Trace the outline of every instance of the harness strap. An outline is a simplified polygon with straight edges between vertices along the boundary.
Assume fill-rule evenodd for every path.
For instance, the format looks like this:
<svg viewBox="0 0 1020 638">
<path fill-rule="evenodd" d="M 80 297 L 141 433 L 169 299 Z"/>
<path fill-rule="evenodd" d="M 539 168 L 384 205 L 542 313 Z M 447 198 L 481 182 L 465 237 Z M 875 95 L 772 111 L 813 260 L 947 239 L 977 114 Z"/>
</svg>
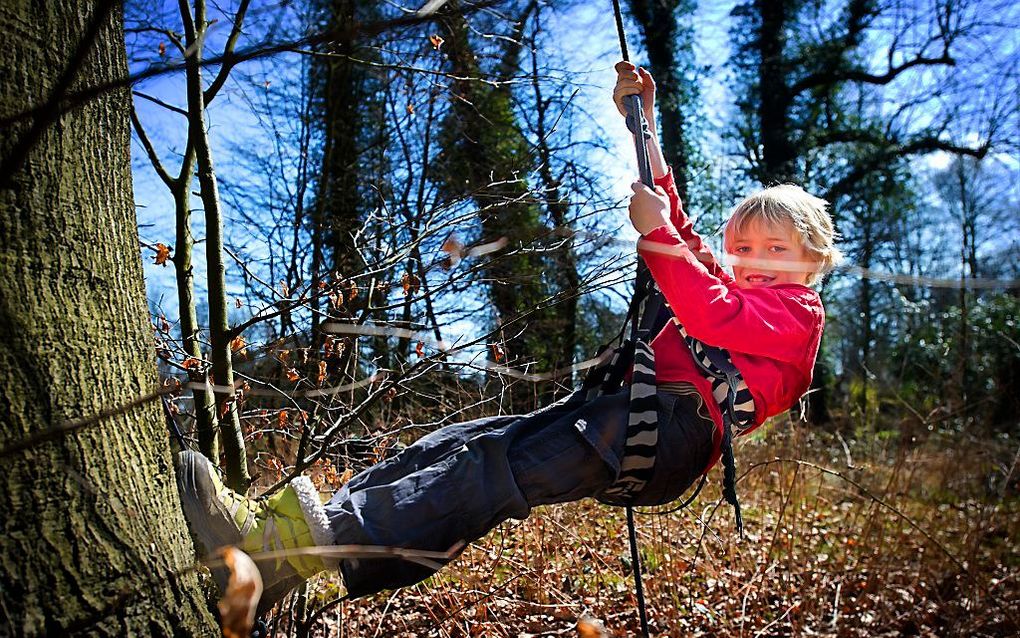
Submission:
<svg viewBox="0 0 1020 638">
<path fill-rule="evenodd" d="M 674 323 L 687 344 L 702 374 L 711 382 L 713 397 L 721 409 L 723 425 L 723 438 L 721 444 L 721 452 L 724 470 L 723 495 L 726 501 L 733 506 L 738 534 L 742 537 L 743 531 L 741 511 L 735 488 L 736 474 L 732 443 L 734 427 L 737 434 L 741 434 L 754 426 L 755 405 L 753 396 L 739 371 L 733 363 L 727 351 L 723 349 L 709 346 L 690 336 L 680 322 L 674 317 Z"/>
<path fill-rule="evenodd" d="M 641 311 L 641 322 L 635 322 L 633 361 L 631 375 L 629 412 L 626 436 L 619 475 L 615 483 L 606 490 L 600 498 L 613 503 L 629 504 L 642 491 L 653 474 L 658 436 L 658 404 L 656 392 L 655 365 L 655 356 L 650 344 L 657 317 L 665 304 L 660 294 L 651 282 L 646 290 L 651 290 L 651 294 L 645 293 L 646 298 Z"/>
</svg>

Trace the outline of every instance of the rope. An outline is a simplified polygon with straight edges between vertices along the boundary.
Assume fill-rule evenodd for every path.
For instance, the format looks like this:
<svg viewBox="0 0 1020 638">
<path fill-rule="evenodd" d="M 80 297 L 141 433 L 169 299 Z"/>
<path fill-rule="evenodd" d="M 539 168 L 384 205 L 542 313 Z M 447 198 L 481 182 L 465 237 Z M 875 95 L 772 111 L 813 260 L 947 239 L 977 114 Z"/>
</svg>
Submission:
<svg viewBox="0 0 1020 638">
<path fill-rule="evenodd" d="M 629 62 L 629 54 L 623 22 L 622 16 L 622 12 L 620 7 L 619 0 L 613 0 L 614 15 L 620 44 L 622 59 Z"/>
<path fill-rule="evenodd" d="M 642 116 L 641 97 L 636 95 L 625 98 L 628 128 L 634 133 L 639 171 L 643 182 L 652 187 L 650 164 L 645 143 L 645 135 L 647 127 Z M 642 638 L 650 638 L 643 588 L 640 555 L 638 550 L 633 508 L 627 504 L 626 512 L 630 550 L 641 629 Z M 629 61 L 629 55 L 622 15 L 619 0 L 612 0 L 614 14 L 620 45 L 621 53 L 623 61 Z M 639 294 L 645 277 L 648 277 L 647 268 L 639 256 L 635 291 Z M 637 328 L 639 322 L 637 316 L 633 320 L 633 328 Z"/>
<path fill-rule="evenodd" d="M 638 551 L 634 516 L 632 507 L 627 506 L 626 511 L 631 558 L 631 562 L 635 580 L 635 586 L 642 636 L 645 638 L 649 638 L 649 631 L 642 582 L 640 556 Z"/>
</svg>

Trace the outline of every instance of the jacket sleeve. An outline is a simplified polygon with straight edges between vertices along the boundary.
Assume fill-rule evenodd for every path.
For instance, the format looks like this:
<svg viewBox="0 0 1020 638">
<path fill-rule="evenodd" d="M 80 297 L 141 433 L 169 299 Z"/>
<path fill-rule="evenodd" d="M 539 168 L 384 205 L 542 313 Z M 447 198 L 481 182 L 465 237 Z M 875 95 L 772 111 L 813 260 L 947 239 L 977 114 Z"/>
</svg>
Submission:
<svg viewBox="0 0 1020 638">
<path fill-rule="evenodd" d="M 821 303 L 816 292 L 800 284 L 743 290 L 719 278 L 697 259 L 675 229 L 665 225 L 652 231 L 639 241 L 638 248 L 676 317 L 684 326 L 690 335 L 708 344 L 734 351 L 794 363 L 801 361 L 816 332 L 820 329 L 823 321 Z"/>
<path fill-rule="evenodd" d="M 670 203 L 670 220 L 680 237 L 687 245 L 698 259 L 705 264 L 709 272 L 720 279 L 727 282 L 732 281 L 732 277 L 724 270 L 715 258 L 710 249 L 694 229 L 692 222 L 685 212 L 676 187 L 671 166 L 664 175 L 653 180 L 655 184 L 663 189 Z"/>
</svg>

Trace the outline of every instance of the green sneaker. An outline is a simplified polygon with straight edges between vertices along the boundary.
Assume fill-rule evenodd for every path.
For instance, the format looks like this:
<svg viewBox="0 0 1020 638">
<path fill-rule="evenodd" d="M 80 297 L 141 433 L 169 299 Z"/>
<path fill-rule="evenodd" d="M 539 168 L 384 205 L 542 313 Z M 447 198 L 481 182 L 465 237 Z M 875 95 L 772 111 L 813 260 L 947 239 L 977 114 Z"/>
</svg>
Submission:
<svg viewBox="0 0 1020 638">
<path fill-rule="evenodd" d="M 259 606 L 260 611 L 266 610 L 286 595 L 288 591 L 308 578 L 328 568 L 335 568 L 335 561 L 326 562 L 321 557 L 305 555 L 287 555 L 283 557 L 259 559 L 258 553 L 334 544 L 333 534 L 317 491 L 306 476 L 297 477 L 283 490 L 265 499 L 249 499 L 224 486 L 212 463 L 201 454 L 193 451 L 184 451 L 178 455 L 177 478 L 183 509 L 193 532 L 206 554 L 212 554 L 221 547 L 232 545 L 253 556 L 262 575 L 264 590 Z M 214 569 L 213 574 L 223 592 L 229 575 L 224 569 Z"/>
</svg>

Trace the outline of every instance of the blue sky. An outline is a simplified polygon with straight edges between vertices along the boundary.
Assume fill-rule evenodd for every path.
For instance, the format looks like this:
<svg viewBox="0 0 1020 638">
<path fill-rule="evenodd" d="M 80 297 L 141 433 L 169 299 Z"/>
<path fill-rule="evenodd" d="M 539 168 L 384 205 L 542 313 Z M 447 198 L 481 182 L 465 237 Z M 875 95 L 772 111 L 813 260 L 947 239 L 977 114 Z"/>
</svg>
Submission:
<svg viewBox="0 0 1020 638">
<path fill-rule="evenodd" d="M 579 88 L 578 101 L 595 122 L 588 134 L 607 138 L 609 153 L 594 152 L 589 161 L 609 193 L 622 202 L 627 196 L 635 174 L 631 139 L 609 99 L 614 78 L 613 65 L 620 56 L 609 0 L 597 2 L 577 4 L 569 10 L 555 13 L 548 31 L 555 36 L 544 53 L 566 71 L 567 81 Z M 299 55 L 282 54 L 285 65 L 266 72 L 262 62 L 250 62 L 238 67 L 209 111 L 209 129 L 216 164 L 221 176 L 237 178 L 238 168 L 233 160 L 239 149 L 271 152 L 273 141 L 253 115 L 248 102 L 301 80 Z M 701 88 L 706 132 L 703 148 L 715 154 L 718 170 L 726 170 L 717 134 L 732 116 L 731 98 L 726 87 L 730 13 L 735 2 L 699 2 L 695 48 L 699 63 L 707 67 Z M 133 143 L 135 196 L 143 242 L 174 244 L 172 199 L 149 165 L 138 142 Z M 174 154 L 183 149 L 182 118 L 138 97 L 134 102 L 157 149 L 175 172 Z M 172 269 L 152 265 L 151 251 L 143 250 L 149 299 L 160 302 L 172 320 L 176 314 L 175 282 Z M 183 106 L 183 79 L 180 74 L 162 76 L 135 88 L 173 104 Z M 256 23 L 251 32 L 261 32 L 268 25 L 292 14 L 284 13 L 273 3 L 257 3 L 250 16 Z M 243 245 L 258 239 L 259 231 L 236 222 L 236 212 L 227 208 L 227 241 Z M 229 29 L 228 20 L 212 14 L 220 19 L 211 30 L 207 50 L 217 52 Z M 603 226 L 618 228 L 621 239 L 634 239 L 621 208 L 616 214 L 609 213 Z M 180 30 L 175 18 L 176 4 L 167 0 L 156 10 L 164 24 Z M 195 254 L 196 282 L 202 289 L 206 270 L 200 244 Z M 631 26 L 628 32 L 632 55 L 639 63 L 642 57 L 637 30 Z M 933 154 L 918 161 L 925 166 L 943 167 L 950 159 L 944 154 Z M 200 240 L 204 235 L 200 214 L 194 217 L 195 234 Z M 1016 41 L 993 43 L 1000 52 L 1016 48 Z M 139 44 L 129 36 L 129 54 Z M 1017 167 L 1015 158 L 1007 157 L 1010 166 Z M 230 272 L 236 275 L 237 268 L 229 263 Z M 237 276 L 230 280 L 237 286 Z"/>
<path fill-rule="evenodd" d="M 559 48 L 546 54 L 552 59 L 560 59 L 579 89 L 578 101 L 597 123 L 590 135 L 607 135 L 611 152 L 590 158 L 593 166 L 602 172 L 606 189 L 620 200 L 627 198 L 634 177 L 632 141 L 611 103 L 611 88 L 615 78 L 613 66 L 620 56 L 609 0 L 602 7 L 597 3 L 582 4 L 567 12 L 555 14 L 549 30 L 558 36 L 550 44 Z M 248 100 L 257 99 L 261 92 L 277 90 L 287 82 L 300 82 L 299 72 L 288 78 L 259 74 L 260 62 L 249 62 L 237 69 L 208 111 L 209 129 L 216 166 L 221 175 L 237 175 L 230 159 L 240 144 L 271 149 L 271 141 L 250 110 Z M 713 67 L 702 90 L 712 125 L 721 124 L 728 104 L 720 70 L 728 53 L 726 31 L 731 3 L 703 3 L 699 13 L 700 32 L 696 49 L 701 63 Z M 137 140 L 132 144 L 135 194 L 142 242 L 174 244 L 173 203 L 165 186 L 156 176 Z M 177 174 L 177 156 L 184 147 L 183 117 L 137 96 L 134 103 L 148 134 L 172 174 Z M 176 318 L 175 280 L 171 266 L 162 267 L 152 264 L 152 250 L 142 250 L 150 301 L 159 303 L 170 319 Z M 145 82 L 135 89 L 171 104 L 184 107 L 184 74 L 171 74 Z M 220 20 L 211 28 L 206 55 L 217 52 L 229 29 L 228 20 L 211 12 L 211 16 Z M 181 30 L 175 4 L 167 1 L 156 19 L 176 30 Z M 206 275 L 202 244 L 195 246 L 196 283 L 203 289 Z M 227 241 L 249 241 L 251 229 L 228 222 Z M 622 239 L 636 238 L 620 210 L 606 226 L 620 227 Z M 633 59 L 641 60 L 638 33 L 631 27 L 628 34 Z M 192 219 L 197 238 L 204 236 L 200 211 Z M 266 11 L 255 15 L 261 23 L 280 17 Z M 283 54 L 293 69 L 300 63 L 298 54 Z M 129 52 L 140 43 L 129 36 Z M 168 43 L 167 53 L 176 53 Z"/>
</svg>

